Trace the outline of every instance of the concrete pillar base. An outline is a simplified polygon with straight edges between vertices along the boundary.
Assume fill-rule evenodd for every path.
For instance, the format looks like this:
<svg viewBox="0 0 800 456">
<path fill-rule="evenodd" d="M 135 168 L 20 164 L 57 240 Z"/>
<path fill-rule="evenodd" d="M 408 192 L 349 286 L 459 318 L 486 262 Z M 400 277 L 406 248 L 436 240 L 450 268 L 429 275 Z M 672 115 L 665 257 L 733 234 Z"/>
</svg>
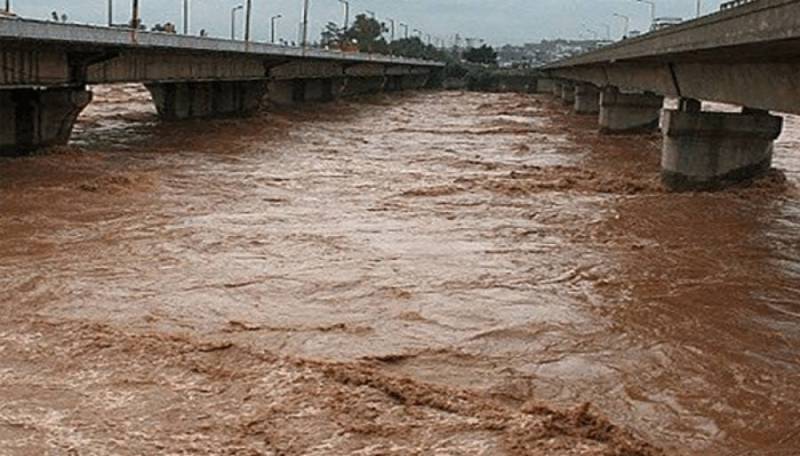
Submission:
<svg viewBox="0 0 800 456">
<path fill-rule="evenodd" d="M 561 95 L 562 100 L 565 105 L 574 106 L 575 100 L 575 85 L 567 83 L 563 83 L 561 87 L 562 88 Z"/>
<path fill-rule="evenodd" d="M 575 91 L 574 109 L 577 114 L 596 114 L 599 112 L 600 96 L 600 92 L 596 87 L 589 84 L 581 84 L 576 86 Z"/>
<path fill-rule="evenodd" d="M 43 147 L 66 144 L 79 114 L 88 105 L 93 95 L 82 86 L 78 87 L 37 90 L 31 89 L 0 90 L 0 155 L 20 155 Z"/>
<path fill-rule="evenodd" d="M 426 87 L 429 78 L 429 74 L 410 74 L 402 76 L 401 83 L 401 90 L 418 90 Z"/>
<path fill-rule="evenodd" d="M 676 110 L 667 110 L 663 112 L 662 126 L 664 141 L 662 156 L 662 181 L 667 188 L 674 191 L 703 190 L 719 189 L 734 183 L 755 177 L 769 170 L 771 166 L 774 140 L 780 135 L 784 119 L 763 112 L 749 113 L 691 112 Z"/>
<path fill-rule="evenodd" d="M 342 91 L 342 96 L 346 97 L 353 96 L 381 93 L 384 89 L 388 79 L 380 75 L 380 77 L 349 77 L 344 81 L 344 85 Z"/>
<path fill-rule="evenodd" d="M 267 85 L 268 98 L 271 102 L 280 105 L 288 105 L 306 102 L 328 102 L 337 99 L 342 95 L 345 85 L 345 80 L 342 78 L 312 78 L 308 79 L 274 80 Z"/>
<path fill-rule="evenodd" d="M 553 81 L 552 88 L 552 95 L 555 97 L 559 97 L 559 99 L 562 95 L 563 88 L 563 84 L 561 82 L 557 81 Z"/>
<path fill-rule="evenodd" d="M 609 134 L 620 134 L 653 131 L 658 128 L 664 98 L 658 95 L 646 93 L 642 94 L 624 94 L 614 87 L 610 87 L 603 90 L 600 96 L 600 112 L 599 123 L 601 132 Z"/>
<path fill-rule="evenodd" d="M 551 79 L 545 78 L 540 78 L 536 80 L 536 93 L 552 93 L 554 89 L 555 81 Z"/>
<path fill-rule="evenodd" d="M 220 82 L 200 82 L 148 84 L 146 88 L 150 91 L 160 118 L 167 120 L 181 120 L 193 118 L 203 118 L 252 115 L 259 108 L 267 88 L 263 81 L 222 81 Z"/>
</svg>

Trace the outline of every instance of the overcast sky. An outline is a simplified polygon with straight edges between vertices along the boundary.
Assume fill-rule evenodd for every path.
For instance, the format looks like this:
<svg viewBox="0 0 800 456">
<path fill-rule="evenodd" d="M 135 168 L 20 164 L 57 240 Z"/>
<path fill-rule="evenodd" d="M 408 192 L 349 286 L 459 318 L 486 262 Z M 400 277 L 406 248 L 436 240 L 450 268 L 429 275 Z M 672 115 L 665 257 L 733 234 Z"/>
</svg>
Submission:
<svg viewBox="0 0 800 456">
<path fill-rule="evenodd" d="M 650 19 L 650 6 L 633 0 L 350 0 L 352 15 L 368 10 L 374 11 L 379 19 L 393 18 L 432 35 L 452 40 L 454 34 L 483 38 L 495 45 L 507 43 L 517 44 L 555 38 L 576 38 L 594 36 L 586 29 L 593 30 L 604 38 L 606 31 L 604 24 L 609 25 L 613 38 L 618 38 L 622 31 L 622 20 L 613 16 L 614 12 L 631 17 L 631 29 L 648 29 Z M 106 22 L 108 0 L 12 0 L 12 7 L 19 15 L 37 18 L 48 18 L 53 10 L 68 14 L 70 21 L 102 24 Z M 284 15 L 277 28 L 278 36 L 291 40 L 297 39 L 303 0 L 253 0 L 253 32 L 256 39 L 266 40 L 269 34 L 269 17 L 278 14 Z M 231 8 L 246 0 L 189 0 L 191 7 L 191 27 L 193 34 L 205 28 L 211 36 L 230 36 Z M 140 0 L 142 21 L 148 25 L 170 21 L 182 25 L 182 0 Z M 313 38 L 317 38 L 324 24 L 330 21 L 341 23 L 343 19 L 343 6 L 336 0 L 311 0 L 310 14 Z M 687 18 L 695 16 L 696 0 L 656 0 L 658 16 L 678 16 Z M 131 0 L 113 0 L 116 22 L 125 23 L 130 15 Z M 704 14 L 717 10 L 721 0 L 702 0 Z"/>
</svg>

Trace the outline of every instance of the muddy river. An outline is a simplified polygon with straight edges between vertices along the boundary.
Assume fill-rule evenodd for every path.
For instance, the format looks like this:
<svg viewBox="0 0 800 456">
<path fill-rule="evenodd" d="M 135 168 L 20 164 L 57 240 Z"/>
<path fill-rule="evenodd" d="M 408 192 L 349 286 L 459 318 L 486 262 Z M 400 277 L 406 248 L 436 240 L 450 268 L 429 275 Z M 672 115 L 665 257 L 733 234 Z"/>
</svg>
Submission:
<svg viewBox="0 0 800 456">
<path fill-rule="evenodd" d="M 95 100 L 82 116 L 70 145 L 28 157 L 0 159 L 0 424 L 0 454 L 661 454 L 707 455 L 797 455 L 800 448 L 800 120 L 791 116 L 776 149 L 775 172 L 751 185 L 717 193 L 669 194 L 658 185 L 660 135 L 609 137 L 596 134 L 595 117 L 578 117 L 546 95 L 442 93 L 401 94 L 266 113 L 255 118 L 160 124 L 144 90 L 138 86 L 95 87 Z"/>
</svg>

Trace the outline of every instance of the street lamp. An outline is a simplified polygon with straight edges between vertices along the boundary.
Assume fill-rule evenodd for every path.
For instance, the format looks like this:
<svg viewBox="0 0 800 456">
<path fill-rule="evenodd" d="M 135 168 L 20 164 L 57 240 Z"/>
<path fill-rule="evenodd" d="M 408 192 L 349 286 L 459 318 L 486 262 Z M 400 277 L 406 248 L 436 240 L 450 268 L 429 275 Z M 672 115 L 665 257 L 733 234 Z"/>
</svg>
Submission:
<svg viewBox="0 0 800 456">
<path fill-rule="evenodd" d="M 134 30 L 138 30 L 139 28 L 139 21 L 140 23 L 139 14 L 139 0 L 133 0 L 132 5 L 132 15 L 131 26 Z"/>
<path fill-rule="evenodd" d="M 184 0 L 183 3 L 183 10 L 184 34 L 188 35 L 189 33 L 189 0 Z"/>
<path fill-rule="evenodd" d="M 636 0 L 637 2 L 642 3 L 648 4 L 650 5 L 651 13 L 651 28 L 655 21 L 656 11 L 656 4 L 654 1 L 648 0 Z"/>
<path fill-rule="evenodd" d="M 281 18 L 284 17 L 280 14 L 277 15 L 273 16 L 272 16 L 270 21 L 271 23 L 271 43 L 275 44 L 276 32 L 276 20 Z"/>
<path fill-rule="evenodd" d="M 395 40 L 395 20 L 391 18 L 387 18 L 391 25 L 390 30 L 391 34 L 391 38 L 390 42 L 394 42 Z"/>
<path fill-rule="evenodd" d="M 629 17 L 621 14 L 615 13 L 613 13 L 613 16 L 623 19 L 624 23 L 624 25 L 623 38 L 627 38 L 629 29 L 630 19 Z"/>
<path fill-rule="evenodd" d="M 8 14 L 12 13 L 11 12 L 11 5 L 10 1 L 12 0 L 6 0 L 5 3 L 5 12 Z"/>
<path fill-rule="evenodd" d="M 344 5 L 344 29 L 345 31 L 349 29 L 349 1 L 345 0 L 340 0 L 338 1 Z"/>
<path fill-rule="evenodd" d="M 606 32 L 606 40 L 610 41 L 611 39 L 611 28 L 609 24 L 603 23 L 600 25 L 605 28 Z"/>
<path fill-rule="evenodd" d="M 252 0 L 246 0 L 245 23 L 245 31 L 244 38 L 246 42 L 250 42 L 250 28 L 251 20 L 252 4 Z"/>
<path fill-rule="evenodd" d="M 409 27 L 407 24 L 401 23 L 400 22 L 400 27 L 403 28 L 404 28 L 404 38 L 407 39 L 409 38 Z"/>
<path fill-rule="evenodd" d="M 231 11 L 231 40 L 236 40 L 235 25 L 236 12 L 241 10 L 244 8 L 242 4 L 232 8 Z"/>
<path fill-rule="evenodd" d="M 304 49 L 307 48 L 308 42 L 308 28 L 309 6 L 309 0 L 304 0 L 303 7 L 302 30 L 302 37 L 301 44 Z"/>
<path fill-rule="evenodd" d="M 108 26 L 111 27 L 113 26 L 113 0 L 108 0 L 108 4 L 107 8 L 108 12 Z M 6 0 L 6 13 L 9 13 L 10 4 L 10 0 Z"/>
</svg>

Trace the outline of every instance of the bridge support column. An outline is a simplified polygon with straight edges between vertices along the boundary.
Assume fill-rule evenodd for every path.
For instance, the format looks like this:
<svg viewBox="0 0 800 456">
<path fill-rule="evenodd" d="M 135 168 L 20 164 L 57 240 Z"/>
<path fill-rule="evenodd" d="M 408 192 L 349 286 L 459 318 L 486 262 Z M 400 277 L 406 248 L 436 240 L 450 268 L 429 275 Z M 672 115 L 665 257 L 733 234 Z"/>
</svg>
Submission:
<svg viewBox="0 0 800 456">
<path fill-rule="evenodd" d="M 77 87 L 37 90 L 31 89 L 0 90 L 0 155 L 18 155 L 48 146 L 67 144 L 75 122 L 79 114 L 91 102 L 92 94 L 82 87 Z"/>
<path fill-rule="evenodd" d="M 201 118 L 251 115 L 259 108 L 266 89 L 264 81 L 221 81 L 219 82 L 200 82 L 147 84 L 147 88 L 150 92 L 160 117 L 166 120 L 181 120 L 193 118 Z"/>
<path fill-rule="evenodd" d="M 715 189 L 760 175 L 769 170 L 771 166 L 774 140 L 781 134 L 783 119 L 766 112 L 746 109 L 741 113 L 701 112 L 698 102 L 686 104 L 682 102 L 682 109 L 664 111 L 662 125 L 664 140 L 662 155 L 662 181 L 667 188 L 674 191 Z"/>
<path fill-rule="evenodd" d="M 575 92 L 574 109 L 577 114 L 596 114 L 599 112 L 600 94 L 599 90 L 594 86 L 590 84 L 578 84 L 575 88 Z"/>
<path fill-rule="evenodd" d="M 563 84 L 562 82 L 558 81 L 554 81 L 552 87 L 552 95 L 559 98 L 562 96 Z"/>
<path fill-rule="evenodd" d="M 554 91 L 555 83 L 554 79 L 544 78 L 538 78 L 536 81 L 536 93 L 551 93 Z"/>
<path fill-rule="evenodd" d="M 327 102 L 335 100 L 341 96 L 344 86 L 344 82 L 343 78 L 308 78 L 306 79 L 274 80 L 269 83 L 267 87 L 268 98 L 271 102 L 281 105 L 287 105 L 306 102 Z"/>
<path fill-rule="evenodd" d="M 600 110 L 599 123 L 601 132 L 610 134 L 619 133 L 633 133 L 654 130 L 658 128 L 660 116 L 664 98 L 658 95 L 649 93 L 626 94 L 621 92 L 615 87 L 606 87 L 600 95 Z"/>
<path fill-rule="evenodd" d="M 424 88 L 427 84 L 429 78 L 429 74 L 410 74 L 402 76 L 401 84 L 401 90 L 418 90 Z"/>
<path fill-rule="evenodd" d="M 561 98 L 564 104 L 571 106 L 573 106 L 575 102 L 575 85 L 571 83 L 562 83 L 561 88 Z"/>
<path fill-rule="evenodd" d="M 387 78 L 380 76 L 375 77 L 349 77 L 345 80 L 342 95 L 346 97 L 351 96 L 355 96 L 367 94 L 373 94 L 382 92 L 387 84 Z"/>
</svg>

